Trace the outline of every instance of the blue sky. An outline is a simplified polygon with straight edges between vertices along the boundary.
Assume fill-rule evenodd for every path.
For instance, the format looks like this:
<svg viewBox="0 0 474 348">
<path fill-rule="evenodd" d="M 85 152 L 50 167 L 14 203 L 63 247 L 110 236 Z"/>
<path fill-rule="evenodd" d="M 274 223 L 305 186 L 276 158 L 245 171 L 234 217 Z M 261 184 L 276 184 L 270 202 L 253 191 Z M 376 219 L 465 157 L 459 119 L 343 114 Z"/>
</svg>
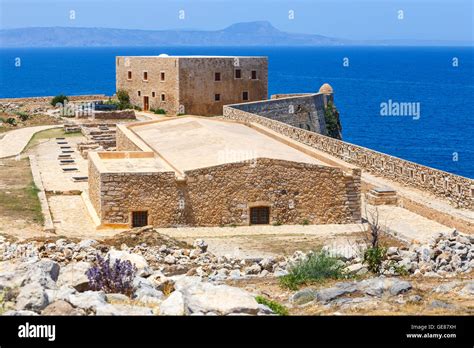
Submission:
<svg viewBox="0 0 474 348">
<path fill-rule="evenodd" d="M 47 26 L 103 27 L 134 29 L 189 29 L 212 30 L 221 29 L 233 23 L 260 20 L 267 20 L 280 30 L 291 32 L 319 34 L 334 37 L 352 39 L 385 39 L 452 40 L 473 41 L 473 0 L 271 0 L 72 0 L 0 0 L 0 28 L 9 28 Z M 181 21 L 178 17 L 180 9 L 185 11 L 185 19 Z M 404 20 L 397 19 L 399 9 L 404 11 Z M 69 16 L 71 10 L 75 11 L 76 18 L 72 21 Z M 294 19 L 289 20 L 289 10 L 294 10 Z"/>
</svg>

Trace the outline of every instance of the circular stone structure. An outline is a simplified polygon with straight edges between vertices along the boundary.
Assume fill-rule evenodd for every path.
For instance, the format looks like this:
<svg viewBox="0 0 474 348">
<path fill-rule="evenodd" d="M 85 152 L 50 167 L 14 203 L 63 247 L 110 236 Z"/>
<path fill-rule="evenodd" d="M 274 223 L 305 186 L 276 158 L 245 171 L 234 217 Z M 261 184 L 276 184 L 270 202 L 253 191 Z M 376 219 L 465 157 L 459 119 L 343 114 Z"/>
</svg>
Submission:
<svg viewBox="0 0 474 348">
<path fill-rule="evenodd" d="M 333 88 L 327 83 L 325 83 L 320 87 L 319 92 L 319 93 L 328 94 L 332 94 L 333 92 Z"/>
</svg>

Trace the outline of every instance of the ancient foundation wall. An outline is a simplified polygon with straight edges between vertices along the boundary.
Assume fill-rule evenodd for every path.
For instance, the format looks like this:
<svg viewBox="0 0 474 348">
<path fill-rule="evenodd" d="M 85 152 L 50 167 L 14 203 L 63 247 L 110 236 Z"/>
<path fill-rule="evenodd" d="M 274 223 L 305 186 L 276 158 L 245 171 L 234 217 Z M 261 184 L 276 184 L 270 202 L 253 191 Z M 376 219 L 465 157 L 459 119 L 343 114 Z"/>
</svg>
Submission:
<svg viewBox="0 0 474 348">
<path fill-rule="evenodd" d="M 277 121 L 264 116 L 265 113 L 258 115 L 253 112 L 259 105 L 253 105 L 246 107 L 239 105 L 224 106 L 224 117 L 230 119 L 248 123 L 257 123 L 300 142 L 339 158 L 349 163 L 359 166 L 368 172 L 397 182 L 401 184 L 428 192 L 446 200 L 454 206 L 469 209 L 474 209 L 474 180 L 425 166 L 375 151 L 313 132 L 298 128 L 290 124 L 286 124 L 283 119 Z"/>
<path fill-rule="evenodd" d="M 351 223 L 360 221 L 360 185 L 357 178 L 345 175 L 340 168 L 262 158 L 258 158 L 255 162 L 226 164 L 218 166 L 193 170 L 185 172 L 187 180 L 184 196 L 186 207 L 186 219 L 188 224 L 200 226 L 215 226 L 231 224 L 248 225 L 250 208 L 254 206 L 270 206 L 270 223 L 293 224 L 310 223 L 308 224 Z"/>
</svg>

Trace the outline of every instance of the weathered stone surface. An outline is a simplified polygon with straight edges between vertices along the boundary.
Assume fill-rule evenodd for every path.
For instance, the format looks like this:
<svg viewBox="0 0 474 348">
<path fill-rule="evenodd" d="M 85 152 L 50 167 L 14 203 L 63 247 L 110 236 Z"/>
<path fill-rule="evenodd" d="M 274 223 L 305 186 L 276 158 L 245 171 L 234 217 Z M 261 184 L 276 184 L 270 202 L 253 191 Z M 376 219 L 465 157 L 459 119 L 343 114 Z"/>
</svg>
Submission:
<svg viewBox="0 0 474 348">
<path fill-rule="evenodd" d="M 317 294 L 316 290 L 310 288 L 306 288 L 295 293 L 290 297 L 290 302 L 291 302 L 297 305 L 302 305 L 312 301 L 316 299 Z"/>
<path fill-rule="evenodd" d="M 121 304 L 105 304 L 105 305 L 97 307 L 96 311 L 96 315 L 102 316 L 106 316 L 110 315 L 112 316 L 127 315 L 133 316 L 154 315 L 151 309 L 146 307 Z"/>
<path fill-rule="evenodd" d="M 44 289 L 41 284 L 37 283 L 28 283 L 21 288 L 18 296 L 16 300 L 16 310 L 23 310 L 40 311 L 48 305 L 48 297 Z"/>
<path fill-rule="evenodd" d="M 63 315 L 72 316 L 85 315 L 85 313 L 82 309 L 75 308 L 68 302 L 63 300 L 59 300 L 52 303 L 51 303 L 42 310 L 41 314 L 44 315 Z"/>
<path fill-rule="evenodd" d="M 185 315 L 185 310 L 184 297 L 180 291 L 174 291 L 161 303 L 159 311 L 159 315 Z"/>
<path fill-rule="evenodd" d="M 428 306 L 429 309 L 441 309 L 456 310 L 457 308 L 456 306 L 439 300 L 433 300 Z"/>
<path fill-rule="evenodd" d="M 89 280 L 86 274 L 87 270 L 92 266 L 89 262 L 73 262 L 61 268 L 61 270 L 57 282 L 57 286 L 64 286 L 64 285 L 72 287 L 79 291 L 83 291 L 88 290 Z"/>
<path fill-rule="evenodd" d="M 117 259 L 130 261 L 137 269 L 139 276 L 150 275 L 150 271 L 148 263 L 144 257 L 138 254 L 132 253 L 125 251 L 121 250 L 111 249 L 107 255 L 112 263 Z"/>
<path fill-rule="evenodd" d="M 368 269 L 364 264 L 360 263 L 355 263 L 357 264 L 353 264 L 347 267 L 346 268 L 346 269 L 349 274 L 362 275 L 367 273 L 368 271 Z"/>
<path fill-rule="evenodd" d="M 37 313 L 32 311 L 26 310 L 9 310 L 2 314 L 5 316 L 35 316 L 40 315 Z"/>
<path fill-rule="evenodd" d="M 463 296 L 473 296 L 474 294 L 474 281 L 469 281 L 459 292 L 459 294 Z"/>
<path fill-rule="evenodd" d="M 404 293 L 411 289 L 412 287 L 411 283 L 407 281 L 395 280 L 394 281 L 389 290 L 390 292 L 390 294 L 394 296 L 399 294 Z"/>
<path fill-rule="evenodd" d="M 253 295 L 241 289 L 232 287 L 225 285 L 215 285 L 208 283 L 199 283 L 185 288 L 182 290 L 187 314 L 198 312 L 206 313 L 209 312 L 214 312 L 221 315 L 226 315 L 232 313 L 238 313 L 257 314 L 259 309 L 256 301 Z"/>
<path fill-rule="evenodd" d="M 81 308 L 85 310 L 96 310 L 98 308 L 107 304 L 106 301 L 105 293 L 101 291 L 84 291 L 86 292 L 73 294 L 69 295 L 67 301 L 76 307 Z"/>
</svg>

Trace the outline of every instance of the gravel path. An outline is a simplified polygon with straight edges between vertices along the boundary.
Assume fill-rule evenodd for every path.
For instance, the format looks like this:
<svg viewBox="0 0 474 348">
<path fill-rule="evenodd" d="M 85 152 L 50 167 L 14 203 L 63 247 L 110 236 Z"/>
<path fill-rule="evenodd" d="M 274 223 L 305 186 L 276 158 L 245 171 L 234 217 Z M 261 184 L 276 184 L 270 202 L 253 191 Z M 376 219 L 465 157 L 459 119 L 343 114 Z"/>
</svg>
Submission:
<svg viewBox="0 0 474 348">
<path fill-rule="evenodd" d="M 15 156 L 21 153 L 27 145 L 30 140 L 35 133 L 46 130 L 54 128 L 62 127 L 62 125 L 47 125 L 49 126 L 44 126 L 28 127 L 10 131 L 6 133 L 0 141 L 0 158 L 3 158 Z"/>
</svg>

